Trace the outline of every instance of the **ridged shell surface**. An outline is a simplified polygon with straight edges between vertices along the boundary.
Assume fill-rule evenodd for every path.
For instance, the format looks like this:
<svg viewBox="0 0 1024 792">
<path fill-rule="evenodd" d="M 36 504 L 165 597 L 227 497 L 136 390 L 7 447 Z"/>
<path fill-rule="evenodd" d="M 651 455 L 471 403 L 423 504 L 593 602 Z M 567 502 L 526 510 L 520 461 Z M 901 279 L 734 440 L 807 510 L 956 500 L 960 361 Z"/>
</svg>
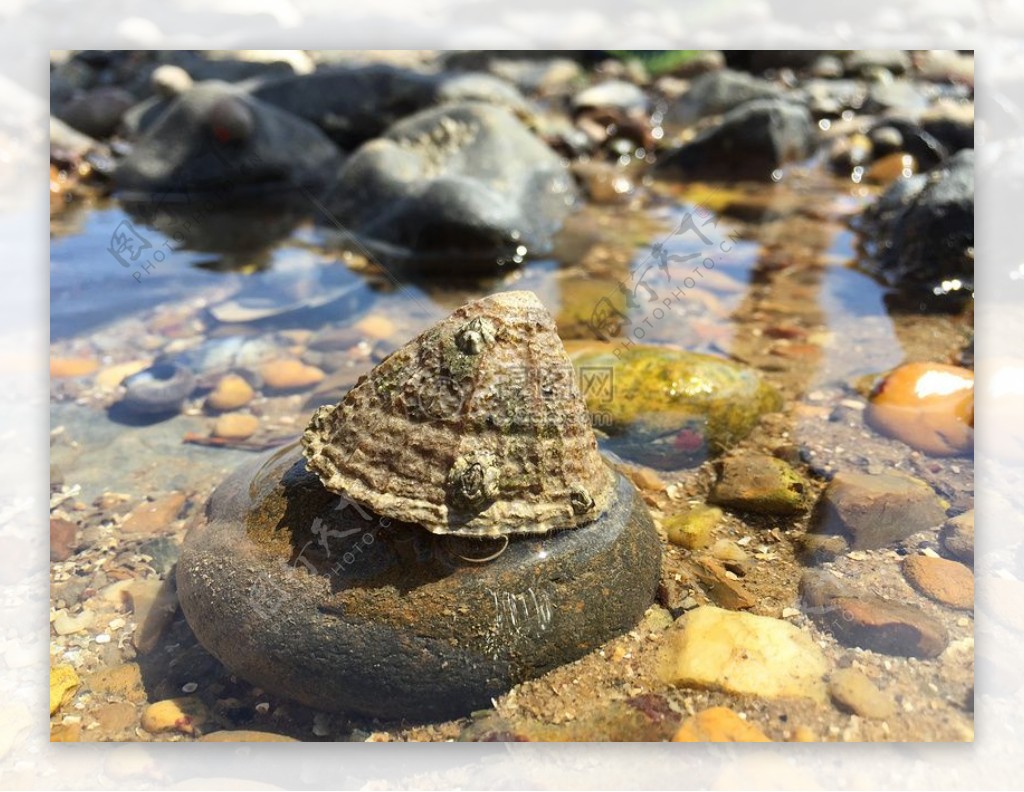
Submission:
<svg viewBox="0 0 1024 792">
<path fill-rule="evenodd" d="M 302 438 L 307 464 L 327 488 L 390 519 L 417 524 L 434 533 L 484 537 L 543 533 L 590 523 L 607 509 L 613 492 L 613 473 L 601 458 L 575 375 L 550 314 L 531 292 L 509 292 L 468 303 L 381 362 L 336 405 L 321 407 L 313 416 Z"/>
</svg>

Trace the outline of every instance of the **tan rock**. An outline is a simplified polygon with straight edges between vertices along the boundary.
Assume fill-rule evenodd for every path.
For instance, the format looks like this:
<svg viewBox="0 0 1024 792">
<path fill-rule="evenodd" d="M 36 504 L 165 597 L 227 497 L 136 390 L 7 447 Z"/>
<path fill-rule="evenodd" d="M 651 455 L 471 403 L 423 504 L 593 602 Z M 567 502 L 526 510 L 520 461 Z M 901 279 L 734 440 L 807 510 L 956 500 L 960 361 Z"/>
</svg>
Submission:
<svg viewBox="0 0 1024 792">
<path fill-rule="evenodd" d="M 248 404 L 254 397 L 255 393 L 253 389 L 243 377 L 235 374 L 229 374 L 220 379 L 215 388 L 206 399 L 205 405 L 208 409 L 216 411 L 229 411 L 238 409 Z"/>
<path fill-rule="evenodd" d="M 824 677 L 829 667 L 820 649 L 809 636 L 793 625 L 780 620 L 703 605 L 681 617 L 666 634 L 659 669 L 660 676 L 667 684 L 719 690 L 740 695 L 752 695 L 765 698 L 798 697 L 823 702 L 827 700 Z"/>
<path fill-rule="evenodd" d="M 77 723 L 59 724 L 54 724 L 50 730 L 50 742 L 80 742 L 81 724 Z"/>
<path fill-rule="evenodd" d="M 95 383 L 98 387 L 107 390 L 114 390 L 121 384 L 124 379 L 150 366 L 150 361 L 142 360 L 136 360 L 105 367 L 96 374 Z"/>
<path fill-rule="evenodd" d="M 50 377 L 54 379 L 69 378 L 74 378 L 89 375 L 96 371 L 98 367 L 98 363 L 96 360 L 87 358 L 50 358 Z"/>
<path fill-rule="evenodd" d="M 322 381 L 325 377 L 324 372 L 313 366 L 307 365 L 298 360 L 290 359 L 283 359 L 264 364 L 260 369 L 260 374 L 266 386 L 274 390 L 296 390 L 312 386 Z"/>
<path fill-rule="evenodd" d="M 153 500 L 148 500 L 135 508 L 129 513 L 121 527 L 124 534 L 153 534 L 167 532 L 173 528 L 173 524 L 180 516 L 187 499 L 186 495 L 181 492 L 174 492 Z"/>
<path fill-rule="evenodd" d="M 210 742 L 298 742 L 293 738 L 285 735 L 251 730 L 223 730 L 203 735 L 199 741 Z"/>
<path fill-rule="evenodd" d="M 698 713 L 683 723 L 671 740 L 677 742 L 772 742 L 758 727 L 747 722 L 732 710 L 726 707 L 715 707 Z"/>
<path fill-rule="evenodd" d="M 761 514 L 794 515 L 806 511 L 806 499 L 807 485 L 793 469 L 783 460 L 768 455 L 752 454 L 724 458 L 720 464 L 719 477 L 709 496 L 709 502 L 737 510 Z"/>
<path fill-rule="evenodd" d="M 831 675 L 829 682 L 829 692 L 834 702 L 843 709 L 863 717 L 883 720 L 892 717 L 896 712 L 896 706 L 892 698 L 881 692 L 865 674 L 853 668 L 839 669 Z"/>
<path fill-rule="evenodd" d="M 873 184 L 886 185 L 901 178 L 908 178 L 917 172 L 917 164 L 914 157 L 904 153 L 896 152 L 877 159 L 869 168 L 865 175 L 865 180 Z"/>
<path fill-rule="evenodd" d="M 108 697 L 124 699 L 137 703 L 145 701 L 146 695 L 143 685 L 139 666 L 135 663 L 127 663 L 115 667 L 102 669 L 90 675 L 86 680 L 86 684 L 95 697 L 103 698 Z"/>
<path fill-rule="evenodd" d="M 92 611 L 85 610 L 73 616 L 67 609 L 62 609 L 57 611 L 51 625 L 57 635 L 68 635 L 84 631 L 93 625 L 94 618 Z"/>
<path fill-rule="evenodd" d="M 223 439 L 236 440 L 244 440 L 250 437 L 259 429 L 260 423 L 256 416 L 242 413 L 229 413 L 219 417 L 216 422 L 212 431 L 212 435 Z"/>
<path fill-rule="evenodd" d="M 723 518 L 723 513 L 721 509 L 711 506 L 695 506 L 687 511 L 666 517 L 663 522 L 667 537 L 670 542 L 686 549 L 695 550 L 706 548 L 711 544 L 713 532 Z"/>
<path fill-rule="evenodd" d="M 740 610 L 752 608 L 756 603 L 756 599 L 744 588 L 740 582 L 729 577 L 725 568 L 718 560 L 711 558 L 701 558 L 693 564 L 694 571 L 712 601 L 719 606 L 732 610 Z"/>
<path fill-rule="evenodd" d="M 117 702 L 99 705 L 92 714 L 96 717 L 102 731 L 102 735 L 107 737 L 115 735 L 133 726 L 138 720 L 138 713 L 135 705 L 124 702 Z"/>
<path fill-rule="evenodd" d="M 902 565 L 904 575 L 910 585 L 931 599 L 954 608 L 969 610 L 974 606 L 974 576 L 969 568 L 955 561 L 921 555 L 913 555 L 905 558 Z"/>
<path fill-rule="evenodd" d="M 77 524 L 60 518 L 50 518 L 50 561 L 65 561 L 71 556 L 74 549 L 77 532 Z"/>
<path fill-rule="evenodd" d="M 385 316 L 374 314 L 365 317 L 356 323 L 355 327 L 365 335 L 372 339 L 379 340 L 385 340 L 392 337 L 396 331 L 396 325 Z"/>
<path fill-rule="evenodd" d="M 940 540 L 945 550 L 961 561 L 973 566 L 974 562 L 974 509 L 947 520 L 940 533 Z"/>
<path fill-rule="evenodd" d="M 154 649 L 163 633 L 172 620 L 178 606 L 178 600 L 173 577 L 162 581 L 155 578 L 133 582 L 126 591 L 127 598 L 134 615 L 137 626 L 132 638 L 137 651 L 142 654 L 147 654 Z"/>
<path fill-rule="evenodd" d="M 179 697 L 179 698 L 163 700 L 150 705 L 144 710 L 141 720 L 142 728 L 152 734 L 176 731 L 186 734 L 192 734 L 207 721 L 209 714 L 204 704 L 196 697 Z"/>
</svg>

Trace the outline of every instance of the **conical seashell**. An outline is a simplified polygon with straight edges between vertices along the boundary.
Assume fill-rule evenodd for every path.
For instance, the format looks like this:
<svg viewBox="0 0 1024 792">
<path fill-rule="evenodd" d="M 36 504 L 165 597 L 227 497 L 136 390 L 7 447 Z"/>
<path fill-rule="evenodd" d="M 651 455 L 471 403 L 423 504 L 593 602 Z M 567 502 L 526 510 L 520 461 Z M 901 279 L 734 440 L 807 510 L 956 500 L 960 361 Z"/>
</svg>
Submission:
<svg viewBox="0 0 1024 792">
<path fill-rule="evenodd" d="M 327 488 L 388 518 L 419 525 L 434 533 L 484 537 L 542 533 L 581 525 L 596 519 L 608 507 L 613 491 L 613 473 L 600 457 L 589 418 L 570 363 L 550 315 L 531 292 L 511 292 L 468 303 L 381 362 L 336 405 L 319 408 L 302 437 L 307 464 Z"/>
</svg>

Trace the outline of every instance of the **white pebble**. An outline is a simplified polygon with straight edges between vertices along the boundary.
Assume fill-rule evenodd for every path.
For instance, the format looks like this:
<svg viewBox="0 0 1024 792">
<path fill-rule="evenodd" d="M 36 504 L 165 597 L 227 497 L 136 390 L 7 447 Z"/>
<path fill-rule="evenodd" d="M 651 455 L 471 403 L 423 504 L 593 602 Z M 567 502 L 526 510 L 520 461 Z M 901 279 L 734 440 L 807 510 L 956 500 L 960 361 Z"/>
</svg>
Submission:
<svg viewBox="0 0 1024 792">
<path fill-rule="evenodd" d="M 110 643 L 111 639 L 109 634 L 104 633 L 96 636 L 94 640 L 96 644 L 105 644 Z"/>
<path fill-rule="evenodd" d="M 182 686 L 181 691 L 187 694 L 190 694 L 196 691 L 198 687 L 197 683 L 193 682 L 188 682 Z"/>
<path fill-rule="evenodd" d="M 260 714 L 266 714 L 269 710 L 270 706 L 268 702 L 261 702 L 256 705 L 255 710 Z"/>
</svg>

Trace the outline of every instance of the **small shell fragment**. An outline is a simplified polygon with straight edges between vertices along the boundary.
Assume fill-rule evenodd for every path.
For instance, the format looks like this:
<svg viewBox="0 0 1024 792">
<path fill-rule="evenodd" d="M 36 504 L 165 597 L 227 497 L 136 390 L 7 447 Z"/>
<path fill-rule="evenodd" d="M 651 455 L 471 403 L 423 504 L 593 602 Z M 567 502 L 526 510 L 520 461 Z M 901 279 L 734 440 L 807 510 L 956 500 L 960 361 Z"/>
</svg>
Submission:
<svg viewBox="0 0 1024 792">
<path fill-rule="evenodd" d="M 531 292 L 508 292 L 468 303 L 381 362 L 335 406 L 320 407 L 313 416 L 302 438 L 308 466 L 327 488 L 390 519 L 419 525 L 434 533 L 481 537 L 544 533 L 585 524 L 602 515 L 612 499 L 614 475 L 602 459 L 571 364 L 549 313 Z"/>
</svg>

